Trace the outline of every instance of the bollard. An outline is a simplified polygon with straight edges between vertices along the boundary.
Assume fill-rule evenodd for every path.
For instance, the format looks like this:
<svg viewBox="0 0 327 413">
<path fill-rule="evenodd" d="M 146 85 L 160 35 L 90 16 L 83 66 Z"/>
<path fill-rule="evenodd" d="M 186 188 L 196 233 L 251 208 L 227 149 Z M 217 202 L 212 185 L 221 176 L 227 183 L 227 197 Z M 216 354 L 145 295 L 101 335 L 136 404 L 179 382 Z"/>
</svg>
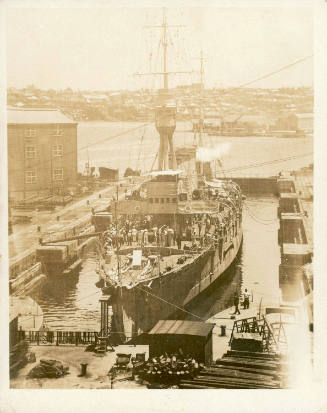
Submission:
<svg viewBox="0 0 327 413">
<path fill-rule="evenodd" d="M 226 336 L 226 325 L 222 325 L 220 326 L 221 330 L 221 336 Z"/>
<path fill-rule="evenodd" d="M 102 195 L 100 193 L 99 195 L 99 199 L 101 199 Z"/>
<path fill-rule="evenodd" d="M 60 220 L 60 216 L 57 216 L 56 219 L 58 222 Z"/>
<path fill-rule="evenodd" d="M 81 372 L 80 377 L 85 376 L 87 371 L 87 368 L 88 364 L 86 363 L 81 363 Z"/>
</svg>

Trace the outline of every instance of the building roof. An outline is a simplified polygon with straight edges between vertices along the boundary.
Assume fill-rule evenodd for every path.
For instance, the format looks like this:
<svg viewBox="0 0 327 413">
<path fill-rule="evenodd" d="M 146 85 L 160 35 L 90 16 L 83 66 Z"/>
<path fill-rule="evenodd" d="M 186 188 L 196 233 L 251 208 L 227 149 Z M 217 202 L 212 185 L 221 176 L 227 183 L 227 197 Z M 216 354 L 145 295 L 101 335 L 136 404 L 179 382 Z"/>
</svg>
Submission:
<svg viewBox="0 0 327 413">
<path fill-rule="evenodd" d="M 202 336 L 204 337 L 208 336 L 211 332 L 215 325 L 211 323 L 199 322 L 192 321 L 172 320 L 159 320 L 155 326 L 151 330 L 148 334 L 151 335 L 165 334 L 184 335 Z"/>
<path fill-rule="evenodd" d="M 10 124 L 76 124 L 76 122 L 70 119 L 58 110 L 39 109 L 7 109 L 7 123 Z"/>
</svg>

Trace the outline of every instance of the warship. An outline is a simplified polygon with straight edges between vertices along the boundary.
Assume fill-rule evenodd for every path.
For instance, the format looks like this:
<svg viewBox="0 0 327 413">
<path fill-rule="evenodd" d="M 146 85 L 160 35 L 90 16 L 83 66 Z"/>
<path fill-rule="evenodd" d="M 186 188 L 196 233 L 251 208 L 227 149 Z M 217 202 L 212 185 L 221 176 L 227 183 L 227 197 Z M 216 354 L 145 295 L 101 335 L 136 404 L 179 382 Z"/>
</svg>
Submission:
<svg viewBox="0 0 327 413">
<path fill-rule="evenodd" d="M 119 335 L 121 340 L 125 341 L 151 329 L 159 320 L 173 317 L 176 312 L 184 311 L 190 303 L 204 292 L 229 268 L 236 258 L 242 243 L 242 194 L 238 185 L 230 180 L 215 179 L 215 168 L 217 160 L 205 161 L 198 154 L 211 149 L 203 145 L 203 114 L 200 109 L 199 127 L 192 145 L 174 148 L 174 132 L 176 128 L 176 105 L 169 93 L 167 63 L 167 35 L 168 25 L 164 14 L 162 26 L 163 72 L 164 88 L 158 91 L 158 103 L 155 109 L 155 124 L 159 137 L 159 149 L 157 153 L 157 169 L 143 177 L 143 182 L 130 193 L 126 193 L 125 198 L 111 202 L 110 219 L 111 223 L 103 226 L 103 214 L 94 215 L 94 222 L 97 230 L 105 230 L 99 246 L 99 282 L 104 294 L 109 295 L 112 312 L 111 330 Z M 203 91 L 203 57 L 201 51 L 201 82 Z"/>
</svg>

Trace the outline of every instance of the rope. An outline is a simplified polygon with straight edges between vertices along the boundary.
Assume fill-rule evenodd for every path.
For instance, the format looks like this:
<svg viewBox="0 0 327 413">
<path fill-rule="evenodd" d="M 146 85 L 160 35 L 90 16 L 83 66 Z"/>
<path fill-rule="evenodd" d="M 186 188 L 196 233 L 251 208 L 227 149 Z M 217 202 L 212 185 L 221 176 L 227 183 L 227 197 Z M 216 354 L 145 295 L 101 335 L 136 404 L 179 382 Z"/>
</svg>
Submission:
<svg viewBox="0 0 327 413">
<path fill-rule="evenodd" d="M 203 318 L 195 314 L 188 311 L 183 308 L 176 305 L 158 296 L 143 289 L 141 287 L 135 286 L 135 288 L 137 288 L 144 292 L 145 293 L 150 295 L 166 303 L 167 304 L 172 306 L 188 314 L 201 320 L 202 321 L 206 321 Z"/>
</svg>

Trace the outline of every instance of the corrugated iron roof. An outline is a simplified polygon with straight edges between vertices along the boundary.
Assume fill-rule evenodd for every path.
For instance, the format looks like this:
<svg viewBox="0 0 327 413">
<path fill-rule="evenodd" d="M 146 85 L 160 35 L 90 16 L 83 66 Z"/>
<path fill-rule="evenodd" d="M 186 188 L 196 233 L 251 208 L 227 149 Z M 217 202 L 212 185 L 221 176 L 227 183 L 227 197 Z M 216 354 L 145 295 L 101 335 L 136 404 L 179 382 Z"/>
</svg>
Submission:
<svg viewBox="0 0 327 413">
<path fill-rule="evenodd" d="M 40 110 L 32 109 L 34 110 L 24 109 L 7 109 L 7 123 L 10 124 L 76 124 L 77 122 L 70 119 L 58 110 Z"/>
<path fill-rule="evenodd" d="M 201 336 L 206 337 L 211 332 L 215 325 L 211 323 L 177 320 L 159 320 L 158 322 L 151 330 L 148 334 L 165 334 L 186 335 Z"/>
</svg>

